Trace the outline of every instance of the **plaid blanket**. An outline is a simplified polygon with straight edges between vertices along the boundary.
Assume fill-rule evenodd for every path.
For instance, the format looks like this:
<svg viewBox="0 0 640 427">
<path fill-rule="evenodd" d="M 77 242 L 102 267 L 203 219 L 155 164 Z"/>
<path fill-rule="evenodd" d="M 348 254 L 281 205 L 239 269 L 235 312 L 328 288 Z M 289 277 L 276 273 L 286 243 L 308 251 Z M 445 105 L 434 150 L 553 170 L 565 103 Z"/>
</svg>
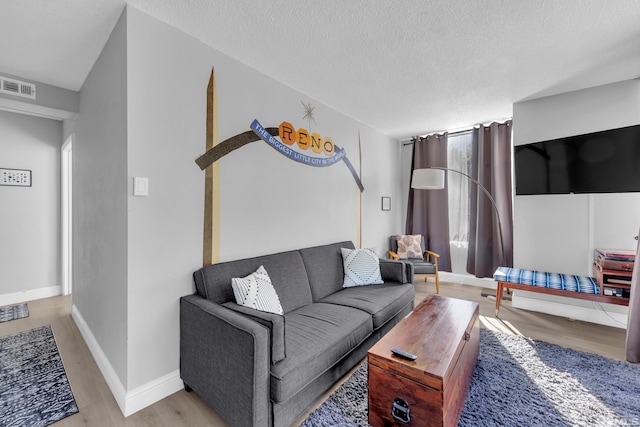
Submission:
<svg viewBox="0 0 640 427">
<path fill-rule="evenodd" d="M 505 267 L 498 267 L 493 276 L 494 280 L 499 281 L 562 290 L 580 292 L 592 294 L 600 294 L 600 289 L 596 279 L 591 277 L 554 273 L 520 269 Z"/>
</svg>

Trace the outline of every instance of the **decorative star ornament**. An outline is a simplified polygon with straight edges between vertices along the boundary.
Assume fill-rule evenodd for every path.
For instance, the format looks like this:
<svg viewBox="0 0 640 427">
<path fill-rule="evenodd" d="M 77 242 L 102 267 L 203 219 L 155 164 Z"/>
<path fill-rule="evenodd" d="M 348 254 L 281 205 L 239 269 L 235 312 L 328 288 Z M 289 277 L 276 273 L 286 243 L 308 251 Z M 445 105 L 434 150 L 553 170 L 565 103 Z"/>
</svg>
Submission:
<svg viewBox="0 0 640 427">
<path fill-rule="evenodd" d="M 316 120 L 315 122 L 314 114 L 315 106 L 313 106 L 309 103 L 305 103 L 301 101 L 301 103 L 303 106 L 305 110 L 305 114 L 303 115 L 303 119 L 307 119 L 310 127 L 311 121 L 313 121 L 313 123 L 317 125 Z"/>
</svg>

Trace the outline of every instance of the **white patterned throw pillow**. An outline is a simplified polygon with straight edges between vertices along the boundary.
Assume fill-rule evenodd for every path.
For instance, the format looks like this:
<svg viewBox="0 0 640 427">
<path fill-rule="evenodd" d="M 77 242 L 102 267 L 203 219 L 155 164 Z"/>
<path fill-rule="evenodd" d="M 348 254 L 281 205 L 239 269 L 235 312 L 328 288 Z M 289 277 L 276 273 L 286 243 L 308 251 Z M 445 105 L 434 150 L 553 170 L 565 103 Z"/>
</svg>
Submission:
<svg viewBox="0 0 640 427">
<path fill-rule="evenodd" d="M 380 284 L 384 283 L 381 276 L 379 260 L 377 253 L 377 249 L 373 248 L 365 249 L 366 248 L 351 250 L 352 249 L 341 248 L 344 268 L 344 279 L 343 288 L 373 284 Z"/>
<path fill-rule="evenodd" d="M 421 259 L 423 258 L 421 241 L 422 243 L 422 235 L 397 235 L 396 238 L 398 248 L 397 253 L 400 259 Z"/>
<path fill-rule="evenodd" d="M 255 272 L 243 278 L 232 278 L 232 287 L 237 304 L 250 308 L 266 312 L 283 315 L 283 310 L 279 298 L 264 267 L 260 266 Z"/>
</svg>

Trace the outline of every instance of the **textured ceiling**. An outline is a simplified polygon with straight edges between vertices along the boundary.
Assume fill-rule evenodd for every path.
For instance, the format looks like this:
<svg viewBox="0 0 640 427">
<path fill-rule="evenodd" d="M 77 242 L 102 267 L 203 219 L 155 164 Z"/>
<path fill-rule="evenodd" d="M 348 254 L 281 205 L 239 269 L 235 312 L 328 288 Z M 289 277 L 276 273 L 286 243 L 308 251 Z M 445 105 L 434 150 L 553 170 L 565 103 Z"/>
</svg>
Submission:
<svg viewBox="0 0 640 427">
<path fill-rule="evenodd" d="M 269 0 L 128 0 L 129 4 L 177 28 L 319 101 L 397 139 L 428 132 L 465 127 L 477 123 L 510 117 L 513 103 L 517 101 L 640 77 L 640 0 L 562 0 L 494 0 L 480 1 L 458 0 Z M 0 72 L 75 90 L 79 90 L 125 4 L 124 0 L 2 0 L 0 18 Z"/>
</svg>

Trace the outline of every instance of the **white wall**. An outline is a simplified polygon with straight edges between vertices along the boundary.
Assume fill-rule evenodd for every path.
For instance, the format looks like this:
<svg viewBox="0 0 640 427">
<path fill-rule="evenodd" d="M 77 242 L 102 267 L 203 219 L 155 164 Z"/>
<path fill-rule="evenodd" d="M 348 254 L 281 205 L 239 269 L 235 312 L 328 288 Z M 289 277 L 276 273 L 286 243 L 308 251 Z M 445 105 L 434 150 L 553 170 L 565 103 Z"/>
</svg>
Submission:
<svg viewBox="0 0 640 427">
<path fill-rule="evenodd" d="M 635 249 L 633 237 L 637 235 L 640 224 L 640 193 L 621 193 L 617 194 L 515 196 L 514 244 L 514 264 L 523 268 L 543 268 L 548 271 L 587 275 L 591 274 L 591 264 L 594 247 L 620 248 Z M 640 120 L 640 80 L 637 79 L 514 104 L 514 141 L 515 145 L 639 124 Z"/>
<path fill-rule="evenodd" d="M 62 124 L 57 121 L 8 112 L 0 111 L 0 168 L 27 169 L 32 170 L 32 187 L 0 186 L 0 299 L 1 305 L 58 294 L 61 286 L 60 254 L 60 149 L 62 141 Z"/>
<path fill-rule="evenodd" d="M 206 91 L 211 71 L 214 66 L 218 98 L 219 140 L 223 141 L 247 130 L 255 118 L 265 126 L 277 126 L 286 119 L 296 127 L 307 127 L 301 100 L 316 106 L 314 131 L 331 136 L 336 145 L 346 149 L 348 158 L 358 167 L 358 131 L 362 144 L 363 178 L 363 245 L 386 247 L 388 233 L 395 233 L 399 226 L 398 170 L 399 150 L 396 142 L 332 110 L 133 8 L 128 8 L 128 173 L 130 186 L 133 176 L 149 177 L 149 198 L 128 196 L 129 382 L 131 387 L 139 386 L 178 368 L 179 297 L 192 292 L 192 272 L 201 265 L 204 204 L 204 174 L 193 160 L 205 152 Z M 220 257 L 222 261 L 344 240 L 355 241 L 357 233 L 356 203 L 358 190 L 354 179 L 343 162 L 324 168 L 315 168 L 297 163 L 281 155 L 263 142 L 253 142 L 220 159 L 221 217 Z M 392 197 L 395 209 L 389 212 L 380 211 L 380 197 L 384 195 Z"/>
<path fill-rule="evenodd" d="M 191 273 L 201 266 L 202 254 L 204 203 L 204 175 L 194 162 L 204 149 L 204 137 L 206 88 L 212 64 L 207 59 L 210 55 L 202 44 L 130 7 L 127 9 L 128 101 L 128 176 L 130 190 L 128 194 L 128 318 L 128 359 L 130 388 L 141 386 L 178 369 L 179 353 L 179 298 L 191 292 Z M 134 176 L 148 177 L 149 181 L 149 197 L 133 197 L 131 184 Z"/>
<path fill-rule="evenodd" d="M 633 237 L 637 235 L 640 225 L 640 193 L 619 193 L 612 194 L 548 195 L 516 196 L 514 208 L 514 263 L 515 267 L 582 275 L 592 275 L 593 248 L 635 249 L 636 243 Z M 518 103 L 514 104 L 514 144 L 518 145 L 568 136 L 639 124 L 640 120 L 640 80 L 636 79 Z M 585 312 L 586 320 L 623 327 L 625 307 L 602 305 L 570 299 L 538 297 L 526 294 L 531 297 L 554 302 L 540 304 L 538 308 L 543 311 L 554 303 L 583 307 L 596 313 Z M 568 307 L 558 307 L 557 311 L 578 318 L 582 315 Z M 603 306 L 609 314 L 602 312 Z"/>
<path fill-rule="evenodd" d="M 128 6 L 81 91 L 79 117 L 75 123 L 65 123 L 65 132 L 75 132 L 74 155 L 75 183 L 82 182 L 74 195 L 75 242 L 74 299 L 79 324 L 124 414 L 129 414 L 181 388 L 179 377 L 179 297 L 193 292 L 192 273 L 202 265 L 205 175 L 194 162 L 205 151 L 206 93 L 212 66 L 216 76 L 220 141 L 246 131 L 255 118 L 268 128 L 289 120 L 296 128 L 308 126 L 301 101 L 315 105 L 315 121 L 310 130 L 332 137 L 336 145 L 346 149 L 350 161 L 358 168 L 358 133 L 362 144 L 362 244 L 386 249 L 388 235 L 398 231 L 400 205 L 398 175 L 400 152 L 397 142 L 220 53 L 185 34 Z M 356 240 L 358 229 L 356 182 L 342 162 L 326 168 L 315 168 L 290 161 L 262 142 L 254 142 L 220 159 L 221 225 L 220 257 L 222 261 L 344 240 Z M 134 197 L 131 192 L 134 176 L 149 177 L 149 197 Z M 392 197 L 392 211 L 380 211 L 380 196 Z"/>
</svg>

